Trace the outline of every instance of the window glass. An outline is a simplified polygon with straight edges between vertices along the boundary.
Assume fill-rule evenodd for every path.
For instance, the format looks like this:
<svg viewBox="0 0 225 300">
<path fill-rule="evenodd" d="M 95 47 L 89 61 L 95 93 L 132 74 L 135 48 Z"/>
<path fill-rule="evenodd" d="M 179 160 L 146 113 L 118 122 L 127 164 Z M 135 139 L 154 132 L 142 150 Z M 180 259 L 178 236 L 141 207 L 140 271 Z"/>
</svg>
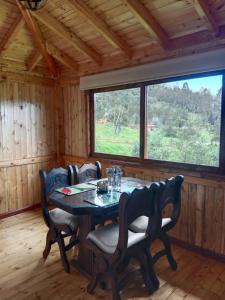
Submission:
<svg viewBox="0 0 225 300">
<path fill-rule="evenodd" d="M 140 88 L 130 88 L 132 89 L 119 90 L 107 92 L 94 93 L 94 119 L 95 135 L 94 140 L 95 152 L 100 153 L 118 155 L 135 157 L 139 157 L 140 141 Z"/>
<path fill-rule="evenodd" d="M 222 75 L 218 75 L 170 82 L 151 85 L 147 86 L 147 115 L 146 134 L 147 138 L 146 145 L 147 158 L 157 160 L 212 166 L 219 166 L 220 131 L 221 117 Z"/>
</svg>

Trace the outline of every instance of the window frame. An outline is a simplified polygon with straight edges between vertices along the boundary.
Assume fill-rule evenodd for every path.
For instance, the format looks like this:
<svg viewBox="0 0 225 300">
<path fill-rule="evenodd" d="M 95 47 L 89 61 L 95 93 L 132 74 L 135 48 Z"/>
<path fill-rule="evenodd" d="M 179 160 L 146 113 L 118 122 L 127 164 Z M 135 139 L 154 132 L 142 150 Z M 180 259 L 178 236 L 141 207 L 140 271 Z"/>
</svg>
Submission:
<svg viewBox="0 0 225 300">
<path fill-rule="evenodd" d="M 146 166 L 156 168 L 165 168 L 171 170 L 184 170 L 198 172 L 203 172 L 219 174 L 225 174 L 225 70 L 216 70 L 218 71 L 203 72 L 190 75 L 176 76 L 154 80 L 131 84 L 121 85 L 110 87 L 89 90 L 90 123 L 90 153 L 91 157 L 102 158 L 134 164 L 135 163 L 142 167 Z M 146 115 L 147 107 L 147 87 L 151 85 L 166 83 L 182 80 L 213 76 L 217 75 L 221 75 L 222 77 L 221 111 L 220 135 L 219 158 L 219 167 L 185 163 L 162 160 L 157 160 L 146 158 L 147 144 L 147 133 L 146 129 L 147 113 Z M 140 140 L 139 149 L 140 157 L 134 157 L 103 153 L 95 152 L 95 111 L 94 95 L 97 93 L 127 89 L 140 87 Z"/>
</svg>

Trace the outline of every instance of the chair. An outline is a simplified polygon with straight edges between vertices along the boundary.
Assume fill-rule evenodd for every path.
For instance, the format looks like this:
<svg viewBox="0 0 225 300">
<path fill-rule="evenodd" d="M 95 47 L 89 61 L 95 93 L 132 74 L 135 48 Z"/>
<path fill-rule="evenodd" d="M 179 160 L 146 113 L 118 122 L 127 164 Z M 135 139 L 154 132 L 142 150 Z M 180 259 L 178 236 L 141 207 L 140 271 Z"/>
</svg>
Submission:
<svg viewBox="0 0 225 300">
<path fill-rule="evenodd" d="M 101 179 L 101 163 L 98 161 L 94 162 L 96 163 L 90 163 L 81 165 L 78 169 L 78 166 L 76 165 L 69 165 L 68 168 L 70 180 L 75 184 L 83 183 L 88 182 L 94 180 Z"/>
<path fill-rule="evenodd" d="M 172 204 L 172 212 L 170 218 L 162 218 L 161 229 L 157 237 L 161 240 L 164 245 L 164 249 L 156 253 L 153 258 L 154 263 L 162 256 L 166 255 L 169 263 L 173 271 L 177 269 L 177 264 L 172 254 L 170 242 L 167 232 L 175 226 L 178 220 L 180 214 L 181 204 L 181 186 L 184 179 L 182 175 L 178 175 L 167 180 L 165 182 L 166 185 L 164 191 L 160 200 L 160 208 L 162 213 L 165 208 L 168 204 Z M 148 225 L 148 218 L 144 216 L 138 218 L 130 225 L 129 229 L 135 232 L 140 233 L 145 232 L 146 228 Z"/>
<path fill-rule="evenodd" d="M 136 257 L 140 263 L 142 273 L 144 278 L 145 284 L 149 291 L 151 293 L 159 287 L 159 282 L 154 272 L 153 267 L 152 258 L 149 249 L 151 242 L 158 233 L 161 223 L 161 218 L 159 204 L 159 198 L 163 189 L 163 184 L 153 183 L 150 188 L 136 189 L 129 195 L 125 193 L 121 195 L 119 203 L 119 224 L 112 223 L 90 232 L 87 237 L 87 246 L 94 254 L 94 262 L 92 279 L 87 289 L 90 294 L 94 289 L 101 278 L 108 279 L 111 285 L 113 297 L 113 300 L 120 300 L 120 291 L 122 288 L 122 283 L 118 279 L 121 272 L 125 270 L 131 257 Z M 130 224 L 138 217 L 143 215 L 147 216 L 152 221 L 148 225 L 145 232 L 141 233 L 135 233 L 129 230 L 128 229 Z"/>
<path fill-rule="evenodd" d="M 46 244 L 45 249 L 42 256 L 46 259 L 51 249 L 51 245 L 57 242 L 60 250 L 60 253 L 63 265 L 66 272 L 70 272 L 70 268 L 66 253 L 71 248 L 78 243 L 77 235 L 78 225 L 78 217 L 58 208 L 50 210 L 48 208 L 48 196 L 57 188 L 69 185 L 69 180 L 68 171 L 62 168 L 56 168 L 58 169 L 53 169 L 47 173 L 46 171 L 42 170 L 39 171 L 42 187 L 42 196 L 41 203 L 42 211 L 45 222 L 49 229 L 47 235 L 46 240 Z M 64 240 L 65 237 L 71 237 L 69 242 L 66 246 Z"/>
</svg>

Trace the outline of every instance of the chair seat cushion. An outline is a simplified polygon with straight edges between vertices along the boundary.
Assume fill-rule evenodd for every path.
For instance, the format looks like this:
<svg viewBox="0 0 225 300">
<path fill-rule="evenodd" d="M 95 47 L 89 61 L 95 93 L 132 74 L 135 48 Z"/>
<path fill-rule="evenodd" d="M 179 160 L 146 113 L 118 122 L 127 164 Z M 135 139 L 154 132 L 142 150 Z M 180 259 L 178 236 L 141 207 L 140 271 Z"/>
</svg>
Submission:
<svg viewBox="0 0 225 300">
<path fill-rule="evenodd" d="M 64 225 L 65 224 L 69 226 L 73 231 L 77 229 L 78 225 L 78 216 L 74 215 L 71 214 L 61 209 L 57 208 L 50 210 L 49 212 L 51 220 L 56 224 L 60 225 Z"/>
<path fill-rule="evenodd" d="M 148 217 L 144 216 L 142 216 L 138 218 L 129 226 L 129 229 L 133 231 L 134 232 L 138 233 L 142 233 L 146 231 L 148 224 Z M 163 227 L 168 224 L 172 221 L 171 218 L 162 218 L 162 227 Z"/>
<path fill-rule="evenodd" d="M 104 252 L 109 254 L 113 254 L 115 251 L 118 243 L 119 231 L 119 225 L 117 224 L 109 224 L 107 225 L 102 227 L 96 230 L 92 231 L 88 234 L 87 239 L 91 240 L 92 242 Z M 136 244 L 142 240 L 144 240 L 146 237 L 145 233 L 135 233 L 131 231 L 128 231 L 128 248 Z"/>
</svg>

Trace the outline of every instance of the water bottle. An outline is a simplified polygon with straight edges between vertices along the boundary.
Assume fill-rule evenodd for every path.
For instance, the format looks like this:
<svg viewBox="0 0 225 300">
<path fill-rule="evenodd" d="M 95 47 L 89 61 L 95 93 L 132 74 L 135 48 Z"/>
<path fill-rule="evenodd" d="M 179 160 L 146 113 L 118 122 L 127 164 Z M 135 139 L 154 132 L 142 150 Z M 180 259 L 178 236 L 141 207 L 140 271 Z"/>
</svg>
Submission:
<svg viewBox="0 0 225 300">
<path fill-rule="evenodd" d="M 113 191 L 114 187 L 114 172 L 113 168 L 107 168 L 106 171 L 107 176 L 108 180 L 108 192 L 109 192 Z"/>
<path fill-rule="evenodd" d="M 121 182 L 122 172 L 120 167 L 119 166 L 115 166 L 113 167 L 114 173 L 114 183 L 113 190 L 116 191 L 120 191 L 121 189 Z"/>
</svg>

